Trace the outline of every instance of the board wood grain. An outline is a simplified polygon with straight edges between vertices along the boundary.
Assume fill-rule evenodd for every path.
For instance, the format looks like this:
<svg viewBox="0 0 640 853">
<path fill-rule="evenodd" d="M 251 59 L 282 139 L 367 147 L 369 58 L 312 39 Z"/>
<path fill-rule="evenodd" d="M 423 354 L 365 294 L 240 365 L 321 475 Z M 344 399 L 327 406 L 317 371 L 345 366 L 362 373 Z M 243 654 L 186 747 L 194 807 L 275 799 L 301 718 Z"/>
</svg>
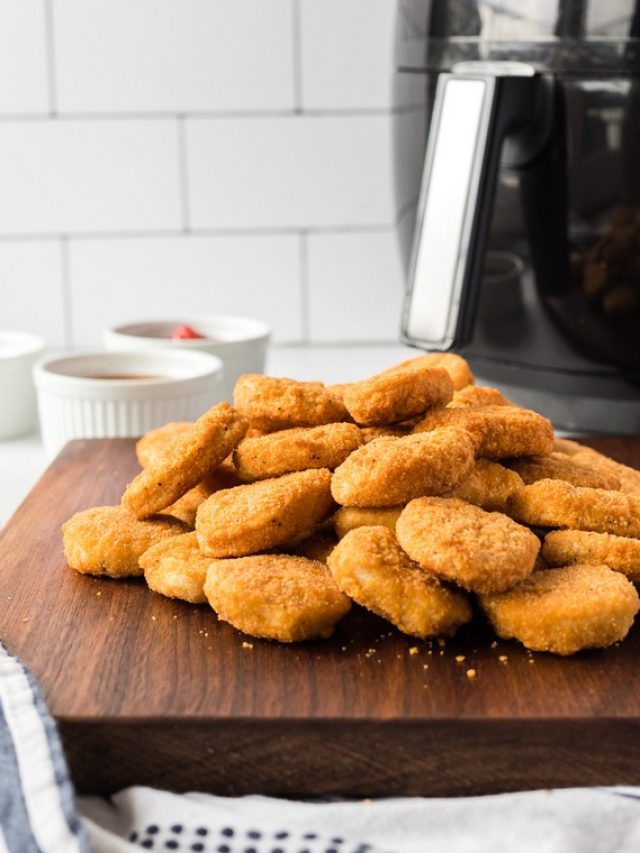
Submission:
<svg viewBox="0 0 640 853">
<path fill-rule="evenodd" d="M 289 646 L 247 638 L 216 618 L 210 608 L 175 602 L 152 593 L 141 580 L 117 581 L 80 576 L 65 566 L 59 525 L 74 512 L 92 506 L 117 503 L 125 485 L 138 469 L 131 439 L 73 441 L 52 464 L 0 535 L 0 592 L 2 639 L 33 671 L 58 722 L 74 780 L 80 791 L 106 794 L 131 783 L 226 794 L 259 793 L 290 796 L 331 795 L 355 796 L 471 794 L 541 787 L 599 784 L 640 784 L 640 632 L 636 625 L 625 642 L 611 649 L 583 653 L 569 659 L 529 653 L 515 643 L 497 642 L 482 625 L 465 630 L 442 646 L 406 638 L 383 621 L 356 607 L 339 626 L 332 640 Z M 640 466 L 640 439 L 599 438 L 586 442 L 625 463 Z M 465 676 L 468 668 L 476 669 L 476 679 Z"/>
</svg>

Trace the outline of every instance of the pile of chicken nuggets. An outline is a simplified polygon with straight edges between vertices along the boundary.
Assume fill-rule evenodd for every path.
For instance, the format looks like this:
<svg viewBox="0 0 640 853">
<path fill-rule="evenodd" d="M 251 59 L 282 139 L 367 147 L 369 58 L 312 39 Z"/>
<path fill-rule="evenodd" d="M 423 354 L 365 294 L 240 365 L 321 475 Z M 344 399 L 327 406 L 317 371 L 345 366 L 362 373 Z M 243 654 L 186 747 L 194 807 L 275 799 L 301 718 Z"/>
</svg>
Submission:
<svg viewBox="0 0 640 853">
<path fill-rule="evenodd" d="M 477 387 L 467 361 L 452 353 L 423 354 L 363 381 L 334 386 L 251 374 L 239 378 L 232 404 L 217 404 L 193 423 L 170 423 L 143 436 L 135 447 L 142 470 L 125 489 L 120 505 L 80 511 L 63 525 L 64 552 L 69 565 L 78 572 L 119 578 L 141 575 L 156 593 L 197 604 L 209 604 L 218 616 L 246 635 L 286 642 L 328 637 L 355 602 L 393 624 L 401 632 L 419 638 L 452 636 L 480 610 L 500 638 L 518 640 L 529 649 L 569 655 L 589 647 L 605 647 L 624 639 L 640 606 L 634 582 L 640 582 L 640 473 L 573 441 L 555 438 L 550 422 L 538 413 L 513 405 L 497 388 Z"/>
</svg>

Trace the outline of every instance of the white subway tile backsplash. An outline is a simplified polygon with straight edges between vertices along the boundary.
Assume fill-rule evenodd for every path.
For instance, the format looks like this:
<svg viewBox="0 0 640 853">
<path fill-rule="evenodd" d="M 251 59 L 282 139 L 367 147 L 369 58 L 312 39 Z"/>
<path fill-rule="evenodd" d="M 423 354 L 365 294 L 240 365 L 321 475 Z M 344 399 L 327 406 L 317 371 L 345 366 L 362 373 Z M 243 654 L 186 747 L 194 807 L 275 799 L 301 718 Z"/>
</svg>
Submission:
<svg viewBox="0 0 640 853">
<path fill-rule="evenodd" d="M 291 228 L 391 224 L 394 220 L 391 159 L 391 117 L 387 115 L 369 116 L 301 116 L 261 118 L 240 118 L 232 120 L 196 119 L 186 121 L 192 226 L 222 228 L 278 227 Z"/>
<path fill-rule="evenodd" d="M 300 9 L 302 84 L 302 104 L 304 109 L 323 109 L 384 108 L 390 106 L 393 65 L 393 26 L 397 0 L 300 0 Z"/>
<path fill-rule="evenodd" d="M 398 340 L 404 291 L 404 281 L 395 229 L 367 233 L 313 234 L 308 236 L 307 251 L 309 294 L 310 336 L 312 341 L 351 341 Z"/>
<path fill-rule="evenodd" d="M 275 340 L 300 341 L 302 333 L 298 238 L 292 234 L 238 237 L 190 236 L 167 238 L 127 238 L 119 240 L 76 240 L 70 242 L 70 274 L 72 289 L 72 319 L 74 343 L 78 345 L 97 345 L 103 328 L 130 320 L 200 313 L 221 313 L 251 316 L 267 322 L 272 328 Z"/>
<path fill-rule="evenodd" d="M 266 110 L 290 109 L 293 105 L 293 28 L 291 0 L 108 0 L 53 0 L 56 41 L 58 99 L 60 111 L 151 111 Z"/>
<path fill-rule="evenodd" d="M 0 233 L 51 233 L 180 228 L 180 198 L 176 123 L 172 121 L 37 121 L 3 122 L 0 126 Z"/>
<path fill-rule="evenodd" d="M 59 347 L 65 344 L 64 296 L 63 292 L 61 247 L 58 241 L 44 241 L 28 240 L 18 242 L 0 241 L 0 328 L 31 333 L 42 336 L 50 346 Z"/>
<path fill-rule="evenodd" d="M 0 113 L 30 114 L 47 112 L 49 108 L 48 95 L 46 39 L 45 28 L 45 5 L 43 0 L 0 0 Z"/>
</svg>

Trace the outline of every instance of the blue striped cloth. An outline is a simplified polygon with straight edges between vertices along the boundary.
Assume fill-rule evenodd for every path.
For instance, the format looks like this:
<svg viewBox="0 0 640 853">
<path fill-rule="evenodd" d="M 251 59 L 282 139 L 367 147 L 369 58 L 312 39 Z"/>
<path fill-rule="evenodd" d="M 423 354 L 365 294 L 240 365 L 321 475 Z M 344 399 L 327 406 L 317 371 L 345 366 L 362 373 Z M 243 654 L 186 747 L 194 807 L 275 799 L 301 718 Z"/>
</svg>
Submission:
<svg viewBox="0 0 640 853">
<path fill-rule="evenodd" d="M 601 788 L 540 791 L 481 797 L 429 799 L 409 798 L 378 801 L 305 803 L 261 797 L 225 798 L 199 794 L 178 795 L 138 786 L 119 792 L 109 800 L 74 797 L 56 727 L 29 672 L 0 643 L 0 853 L 138 853 L 142 850 L 181 851 L 188 853 L 638 853 L 640 849 L 640 788 Z"/>
</svg>

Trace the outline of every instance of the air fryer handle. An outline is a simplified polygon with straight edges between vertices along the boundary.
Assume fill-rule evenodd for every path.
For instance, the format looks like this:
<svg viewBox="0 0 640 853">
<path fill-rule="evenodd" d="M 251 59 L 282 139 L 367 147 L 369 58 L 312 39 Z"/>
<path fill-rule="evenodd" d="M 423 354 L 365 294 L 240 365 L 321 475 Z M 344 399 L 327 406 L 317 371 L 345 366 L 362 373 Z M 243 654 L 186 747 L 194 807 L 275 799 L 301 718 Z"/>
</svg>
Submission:
<svg viewBox="0 0 640 853">
<path fill-rule="evenodd" d="M 534 120 L 537 98 L 538 77 L 532 67 L 518 63 L 497 63 L 468 62 L 455 67 L 453 72 L 439 75 L 427 147 L 404 313 L 402 335 L 405 342 L 427 349 L 445 350 L 459 348 L 469 341 L 473 328 L 503 138 Z"/>
</svg>

